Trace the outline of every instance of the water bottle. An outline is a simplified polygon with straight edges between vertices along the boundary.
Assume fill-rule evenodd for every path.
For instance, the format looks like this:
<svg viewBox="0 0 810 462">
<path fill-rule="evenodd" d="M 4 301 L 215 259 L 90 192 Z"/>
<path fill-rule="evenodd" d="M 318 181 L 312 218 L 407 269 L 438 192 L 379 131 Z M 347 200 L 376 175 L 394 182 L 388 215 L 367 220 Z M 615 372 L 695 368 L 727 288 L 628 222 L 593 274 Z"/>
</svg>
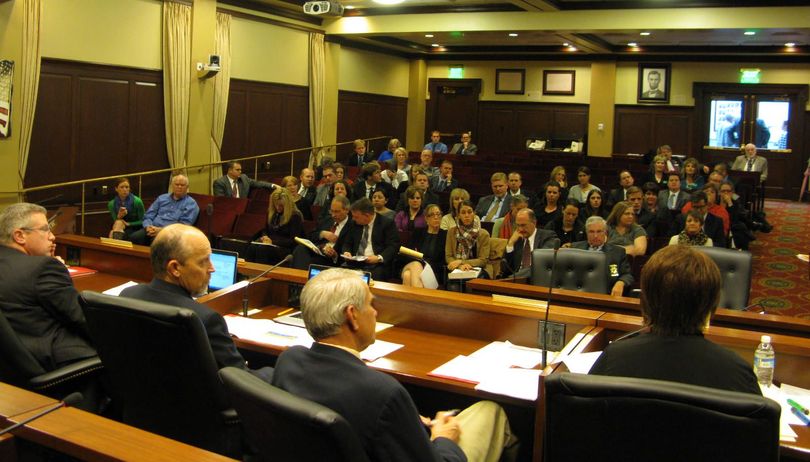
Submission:
<svg viewBox="0 0 810 462">
<path fill-rule="evenodd" d="M 771 337 L 767 335 L 761 335 L 761 341 L 756 350 L 754 356 L 754 371 L 757 377 L 759 384 L 765 386 L 770 386 L 772 383 L 775 364 L 775 353 L 771 344 Z"/>
</svg>

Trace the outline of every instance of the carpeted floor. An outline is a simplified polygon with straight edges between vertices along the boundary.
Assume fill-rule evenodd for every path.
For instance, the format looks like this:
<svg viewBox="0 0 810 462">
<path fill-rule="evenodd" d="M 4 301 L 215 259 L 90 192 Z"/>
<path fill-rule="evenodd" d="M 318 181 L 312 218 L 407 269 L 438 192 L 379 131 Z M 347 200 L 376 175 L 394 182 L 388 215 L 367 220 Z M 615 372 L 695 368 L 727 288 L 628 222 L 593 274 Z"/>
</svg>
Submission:
<svg viewBox="0 0 810 462">
<path fill-rule="evenodd" d="M 761 303 L 767 313 L 771 313 L 810 318 L 810 279 L 808 275 L 808 264 L 795 256 L 799 254 L 810 254 L 810 204 L 781 200 L 770 200 L 764 203 L 768 221 L 773 225 L 773 231 L 768 234 L 756 232 L 757 240 L 751 243 L 750 249 L 753 255 L 753 270 L 750 303 Z"/>
</svg>

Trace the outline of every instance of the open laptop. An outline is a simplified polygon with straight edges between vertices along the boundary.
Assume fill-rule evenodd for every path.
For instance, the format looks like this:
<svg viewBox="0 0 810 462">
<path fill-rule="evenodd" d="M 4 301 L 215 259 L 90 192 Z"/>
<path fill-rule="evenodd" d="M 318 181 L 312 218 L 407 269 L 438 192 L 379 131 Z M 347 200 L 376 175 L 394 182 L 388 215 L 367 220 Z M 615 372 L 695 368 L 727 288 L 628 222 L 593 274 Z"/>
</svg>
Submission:
<svg viewBox="0 0 810 462">
<path fill-rule="evenodd" d="M 213 292 L 232 285 L 237 282 L 238 277 L 237 264 L 239 255 L 235 252 L 217 249 L 213 249 L 210 259 L 216 271 L 211 276 L 209 283 L 209 292 Z"/>
<path fill-rule="evenodd" d="M 301 327 L 305 327 L 302 317 L 301 311 L 282 316 L 274 319 L 275 322 Z M 308 280 L 314 277 L 322 271 L 331 268 L 330 266 L 314 265 L 309 265 Z M 371 272 L 362 272 L 361 277 L 367 284 L 370 284 L 371 278 Z"/>
</svg>

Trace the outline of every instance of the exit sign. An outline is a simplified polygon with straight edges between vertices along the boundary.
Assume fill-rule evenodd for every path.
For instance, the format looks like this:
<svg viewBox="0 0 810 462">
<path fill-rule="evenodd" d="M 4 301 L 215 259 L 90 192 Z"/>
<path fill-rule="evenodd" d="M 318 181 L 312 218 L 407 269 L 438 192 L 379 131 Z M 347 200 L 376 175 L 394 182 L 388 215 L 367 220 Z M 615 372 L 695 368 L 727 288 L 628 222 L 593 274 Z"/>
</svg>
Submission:
<svg viewBox="0 0 810 462">
<path fill-rule="evenodd" d="M 756 68 L 741 68 L 740 71 L 740 83 L 747 84 L 755 84 L 760 83 L 760 69 Z"/>
</svg>

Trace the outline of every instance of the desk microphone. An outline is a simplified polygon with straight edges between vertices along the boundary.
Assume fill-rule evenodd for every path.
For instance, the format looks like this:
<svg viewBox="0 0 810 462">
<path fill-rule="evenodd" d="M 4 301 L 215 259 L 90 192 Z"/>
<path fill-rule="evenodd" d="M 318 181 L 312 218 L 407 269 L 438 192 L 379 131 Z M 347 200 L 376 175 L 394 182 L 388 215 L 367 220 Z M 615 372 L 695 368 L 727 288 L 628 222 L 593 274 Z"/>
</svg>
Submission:
<svg viewBox="0 0 810 462">
<path fill-rule="evenodd" d="M 68 406 L 74 406 L 80 403 L 84 398 L 80 392 L 75 392 L 65 397 L 63 401 L 62 401 L 55 405 L 50 407 L 39 413 L 0 431 L 0 435 L 2 435 L 27 424 L 48 414 L 60 408 Z"/>
<path fill-rule="evenodd" d="M 552 297 L 552 291 L 554 283 L 554 279 L 557 255 L 561 244 L 560 239 L 555 239 L 554 243 L 552 263 L 547 300 L 547 304 L 544 319 L 542 338 L 542 342 L 541 365 L 544 370 L 547 365 L 547 328 Z"/>
<path fill-rule="evenodd" d="M 275 269 L 281 265 L 288 262 L 292 259 L 292 255 L 287 255 L 284 259 L 269 268 L 258 275 L 248 280 L 247 284 L 245 286 L 243 294 L 242 305 L 243 316 L 248 318 L 248 290 L 251 284 L 260 278 L 261 278 Z"/>
</svg>

